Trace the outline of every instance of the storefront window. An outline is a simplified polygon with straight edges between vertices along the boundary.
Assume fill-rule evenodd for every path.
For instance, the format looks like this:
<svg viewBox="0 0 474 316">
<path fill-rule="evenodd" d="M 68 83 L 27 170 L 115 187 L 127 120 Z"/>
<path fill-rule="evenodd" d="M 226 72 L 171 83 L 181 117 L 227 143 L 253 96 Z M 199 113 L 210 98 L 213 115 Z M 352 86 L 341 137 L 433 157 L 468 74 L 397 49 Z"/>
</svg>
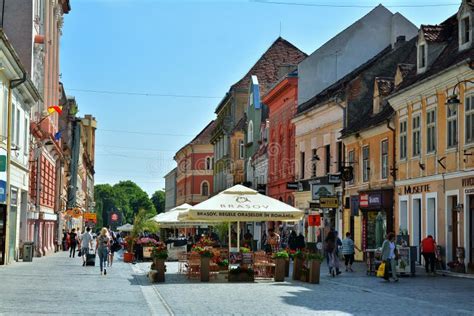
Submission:
<svg viewBox="0 0 474 316">
<path fill-rule="evenodd" d="M 386 229 L 387 225 L 386 218 L 386 213 L 383 211 L 368 211 L 366 217 L 367 218 L 366 225 L 367 225 L 366 230 L 366 249 L 375 249 L 381 247 L 385 236 L 387 232 Z"/>
</svg>

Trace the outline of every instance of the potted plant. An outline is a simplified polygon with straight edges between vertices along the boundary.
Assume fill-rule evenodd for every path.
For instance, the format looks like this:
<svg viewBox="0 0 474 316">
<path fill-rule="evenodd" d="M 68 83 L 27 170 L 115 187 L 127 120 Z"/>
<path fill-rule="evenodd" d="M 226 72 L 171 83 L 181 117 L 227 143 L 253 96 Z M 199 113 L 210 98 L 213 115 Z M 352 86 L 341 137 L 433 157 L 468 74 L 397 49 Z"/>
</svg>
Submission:
<svg viewBox="0 0 474 316">
<path fill-rule="evenodd" d="M 155 239 L 147 237 L 142 237 L 137 240 L 137 244 L 139 244 L 142 246 L 143 252 L 143 258 L 149 259 L 152 258 L 152 252 L 154 247 L 157 246 L 158 242 Z"/>
<path fill-rule="evenodd" d="M 231 282 L 254 282 L 254 273 L 253 269 L 247 267 L 243 267 L 239 266 L 239 267 L 230 270 L 228 276 L 228 281 Z"/>
<path fill-rule="evenodd" d="M 319 253 L 308 253 L 306 256 L 306 260 L 308 261 L 309 271 L 308 278 L 308 282 L 311 283 L 319 284 L 320 278 L 320 265 L 323 260 L 324 260 L 324 256 Z"/>
<path fill-rule="evenodd" d="M 225 259 L 217 261 L 218 266 L 221 271 L 225 271 L 228 270 L 229 263 L 228 259 Z"/>
<path fill-rule="evenodd" d="M 153 262 L 150 273 L 150 279 L 154 282 L 165 282 L 165 272 L 166 270 L 165 261 L 168 257 L 168 252 L 165 244 L 157 242 L 157 244 L 153 247 L 151 255 Z"/>
<path fill-rule="evenodd" d="M 292 255 L 293 259 L 293 271 L 292 276 L 293 280 L 300 280 L 301 278 L 301 271 L 303 267 L 304 263 L 305 257 L 304 253 L 300 250 L 296 250 Z"/>
<path fill-rule="evenodd" d="M 209 272 L 210 260 L 213 256 L 213 252 L 208 249 L 198 246 L 196 246 L 191 250 L 200 254 L 201 263 L 200 270 L 201 278 L 201 282 L 208 282 L 209 280 Z"/>
<path fill-rule="evenodd" d="M 275 253 L 274 253 L 272 257 L 274 259 L 275 263 L 275 274 L 274 278 L 275 282 L 283 282 L 285 278 L 285 271 L 286 261 L 289 257 L 288 253 L 285 251 L 280 251 Z"/>
<path fill-rule="evenodd" d="M 136 239 L 129 235 L 125 237 L 124 242 L 125 246 L 125 250 L 126 250 L 123 255 L 123 261 L 127 263 L 133 262 L 134 258 L 133 248 L 134 246 L 135 240 Z"/>
<path fill-rule="evenodd" d="M 134 248 L 135 244 L 138 239 L 138 237 L 146 231 L 149 232 L 154 233 L 158 232 L 159 228 L 157 223 L 150 219 L 155 215 L 143 209 L 140 209 L 134 218 L 133 224 L 133 228 L 128 237 L 127 248 L 128 255 L 124 254 L 124 262 L 131 262 L 135 259 L 134 256 Z"/>
</svg>

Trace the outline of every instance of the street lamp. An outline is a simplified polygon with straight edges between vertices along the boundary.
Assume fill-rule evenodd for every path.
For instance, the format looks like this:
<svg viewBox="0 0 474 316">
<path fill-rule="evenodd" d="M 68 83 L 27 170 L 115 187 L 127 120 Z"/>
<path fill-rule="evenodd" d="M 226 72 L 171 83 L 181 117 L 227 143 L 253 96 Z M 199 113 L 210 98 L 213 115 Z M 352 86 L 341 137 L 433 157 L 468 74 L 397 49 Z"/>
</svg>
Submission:
<svg viewBox="0 0 474 316">
<path fill-rule="evenodd" d="M 447 102 L 446 100 L 446 105 L 448 108 L 450 112 L 452 112 L 456 111 L 460 104 L 461 103 L 459 99 L 457 94 L 455 92 L 457 87 L 462 83 L 467 83 L 465 82 L 474 83 L 474 81 L 468 80 L 463 80 L 461 81 L 460 81 L 454 86 L 452 95 L 448 97 Z"/>
</svg>

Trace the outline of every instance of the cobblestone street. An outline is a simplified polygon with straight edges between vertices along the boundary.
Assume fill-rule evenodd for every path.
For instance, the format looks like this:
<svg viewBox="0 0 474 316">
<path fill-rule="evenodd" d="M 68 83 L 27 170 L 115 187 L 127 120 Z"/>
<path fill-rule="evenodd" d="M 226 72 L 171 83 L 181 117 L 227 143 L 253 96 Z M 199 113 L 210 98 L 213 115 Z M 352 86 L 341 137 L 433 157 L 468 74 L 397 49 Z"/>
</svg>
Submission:
<svg viewBox="0 0 474 316">
<path fill-rule="evenodd" d="M 332 315 L 366 315 L 370 314 L 399 315 L 473 315 L 474 303 L 470 294 L 474 289 L 474 280 L 440 276 L 428 277 L 421 274 L 413 278 L 402 278 L 399 283 L 386 283 L 374 277 L 367 277 L 364 272 L 344 273 L 337 278 L 327 277 L 325 267 L 322 268 L 321 284 L 317 285 L 291 281 L 280 283 L 261 281 L 252 284 L 212 281 L 208 284 L 187 280 L 185 276 L 176 274 L 178 265 L 174 262 L 167 263 L 166 283 L 150 285 L 144 274 L 149 268 L 150 263 L 126 264 L 117 260 L 106 276 L 100 276 L 98 267 L 82 267 L 80 259 L 70 259 L 64 251 L 45 258 L 35 258 L 33 263 L 20 263 L 0 268 L 0 315 L 51 314 L 169 315 L 220 315 L 224 314 L 257 315 L 323 314 Z M 358 272 L 364 268 L 358 265 Z"/>
</svg>

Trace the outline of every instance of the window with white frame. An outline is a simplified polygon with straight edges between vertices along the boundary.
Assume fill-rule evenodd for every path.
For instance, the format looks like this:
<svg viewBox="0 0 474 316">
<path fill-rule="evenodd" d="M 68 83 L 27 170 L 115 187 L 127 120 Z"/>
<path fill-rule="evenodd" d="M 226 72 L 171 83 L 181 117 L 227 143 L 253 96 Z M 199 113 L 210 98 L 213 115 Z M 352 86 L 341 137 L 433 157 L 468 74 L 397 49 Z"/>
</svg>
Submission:
<svg viewBox="0 0 474 316">
<path fill-rule="evenodd" d="M 426 67 L 426 45 L 424 44 L 419 44 L 418 47 L 418 68 L 421 69 Z"/>
<path fill-rule="evenodd" d="M 353 165 L 355 162 L 355 150 L 351 150 L 350 152 L 349 150 L 348 157 L 348 161 L 350 166 L 354 166 Z M 355 180 L 353 175 L 352 180 L 349 181 L 349 184 L 354 184 Z"/>
<path fill-rule="evenodd" d="M 383 140 L 381 143 L 381 178 L 383 179 L 387 179 L 388 177 L 389 170 L 388 159 L 388 140 Z"/>
<path fill-rule="evenodd" d="M 413 141 L 412 152 L 412 156 L 419 156 L 421 152 L 421 117 L 422 116 L 418 115 L 412 118 L 412 131 Z"/>
<path fill-rule="evenodd" d="M 470 95 L 465 98 L 465 142 L 468 143 L 474 143 L 474 95 Z"/>
<path fill-rule="evenodd" d="M 426 130 L 427 144 L 427 153 L 431 153 L 436 151 L 436 109 L 434 108 L 427 111 L 427 116 L 426 114 L 427 119 L 426 126 L 427 132 Z"/>
<path fill-rule="evenodd" d="M 363 177 L 363 182 L 367 182 L 369 181 L 370 171 L 370 163 L 369 158 L 370 160 L 369 150 L 369 146 L 364 146 L 362 152 L 362 158 L 363 164 L 362 169 Z"/>
<path fill-rule="evenodd" d="M 471 31 L 471 27 L 470 20 L 469 16 L 468 16 L 461 19 L 461 30 L 460 34 L 461 38 L 461 43 L 462 45 L 467 43 L 470 41 Z"/>
<path fill-rule="evenodd" d="M 244 159 L 244 142 L 245 141 L 241 140 L 239 142 L 239 159 Z"/>
<path fill-rule="evenodd" d="M 406 159 L 407 157 L 407 121 L 405 120 L 400 122 L 400 159 Z"/>
<path fill-rule="evenodd" d="M 454 147 L 458 144 L 458 123 L 457 108 L 450 109 L 450 107 L 447 107 L 447 148 Z"/>
<path fill-rule="evenodd" d="M 251 119 L 248 124 L 247 137 L 247 143 L 252 143 L 253 141 L 253 122 Z"/>
<path fill-rule="evenodd" d="M 24 155 L 27 155 L 28 153 L 28 146 L 29 128 L 28 119 L 25 115 L 24 122 L 24 140 L 23 149 Z"/>
</svg>

